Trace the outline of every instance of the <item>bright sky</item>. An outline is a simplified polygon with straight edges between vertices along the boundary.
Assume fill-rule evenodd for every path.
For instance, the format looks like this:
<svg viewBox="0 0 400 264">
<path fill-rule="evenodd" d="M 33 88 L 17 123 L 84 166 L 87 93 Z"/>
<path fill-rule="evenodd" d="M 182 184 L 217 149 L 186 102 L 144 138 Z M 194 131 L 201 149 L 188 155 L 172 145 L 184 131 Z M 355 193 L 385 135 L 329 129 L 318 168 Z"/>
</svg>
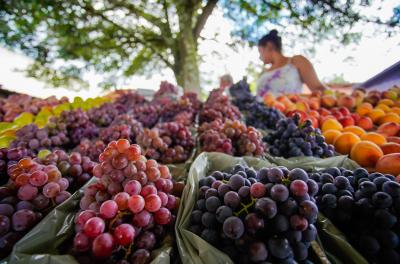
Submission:
<svg viewBox="0 0 400 264">
<path fill-rule="evenodd" d="M 384 35 L 375 35 L 371 25 L 362 29 L 365 34 L 359 43 L 331 50 L 333 45 L 327 41 L 315 44 L 315 53 L 310 58 L 321 80 L 329 79 L 336 75 L 343 74 L 345 80 L 352 82 L 362 82 L 400 60 L 400 35 L 389 38 Z M 243 47 L 234 52 L 224 44 L 231 40 L 230 33 L 232 26 L 231 22 L 224 18 L 220 10 L 215 10 L 207 23 L 202 35 L 206 39 L 211 38 L 218 31 L 217 41 L 211 40 L 204 40 L 198 48 L 203 62 L 200 68 L 203 77 L 208 78 L 203 81 L 203 89 L 210 90 L 218 85 L 218 77 L 223 74 L 230 73 L 236 81 L 246 75 L 246 68 L 252 64 L 260 65 L 257 48 Z M 99 95 L 103 92 L 95 84 L 101 79 L 91 72 L 84 77 L 90 82 L 90 90 L 70 91 L 66 89 L 58 89 L 46 88 L 45 84 L 31 78 L 26 78 L 23 73 L 14 70 L 21 69 L 30 63 L 30 59 L 22 55 L 14 53 L 0 46 L 0 82 L 5 88 L 34 95 L 40 97 L 44 97 L 52 95 L 73 97 L 78 96 L 85 98 Z M 175 81 L 172 71 L 167 69 L 161 73 L 153 74 L 151 78 L 140 76 L 134 76 L 123 88 L 134 88 L 157 89 L 161 80 Z M 385 6 L 379 11 L 383 18 L 391 15 L 393 7 L 397 4 L 395 0 L 385 1 Z M 293 49 L 288 51 L 286 55 L 305 54 L 306 45 L 299 40 Z"/>
</svg>

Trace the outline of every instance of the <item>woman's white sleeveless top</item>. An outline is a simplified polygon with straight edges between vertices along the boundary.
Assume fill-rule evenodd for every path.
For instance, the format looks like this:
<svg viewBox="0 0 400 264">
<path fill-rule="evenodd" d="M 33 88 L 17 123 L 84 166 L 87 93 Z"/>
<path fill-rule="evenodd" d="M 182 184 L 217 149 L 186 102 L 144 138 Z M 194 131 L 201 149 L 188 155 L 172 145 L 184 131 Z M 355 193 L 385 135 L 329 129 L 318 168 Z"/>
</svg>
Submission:
<svg viewBox="0 0 400 264">
<path fill-rule="evenodd" d="M 291 63 L 291 59 L 289 59 L 289 62 L 285 65 L 272 71 L 264 72 L 259 79 L 257 85 L 257 95 L 261 97 L 267 93 L 271 93 L 272 95 L 277 96 L 284 94 L 298 94 L 302 92 L 303 83 L 301 80 L 300 75 L 296 67 Z"/>
</svg>

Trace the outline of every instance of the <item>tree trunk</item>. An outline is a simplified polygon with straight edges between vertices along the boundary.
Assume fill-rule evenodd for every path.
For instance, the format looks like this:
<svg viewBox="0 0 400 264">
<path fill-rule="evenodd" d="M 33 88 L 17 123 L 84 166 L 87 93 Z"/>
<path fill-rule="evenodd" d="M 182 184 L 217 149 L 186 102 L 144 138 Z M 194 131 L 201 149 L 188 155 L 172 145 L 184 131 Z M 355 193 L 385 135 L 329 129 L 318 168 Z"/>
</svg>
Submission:
<svg viewBox="0 0 400 264">
<path fill-rule="evenodd" d="M 196 7 L 195 5 L 191 4 L 187 0 L 183 0 L 177 9 L 179 18 L 180 32 L 176 40 L 176 46 L 174 54 L 174 59 L 175 63 L 174 72 L 178 84 L 186 91 L 190 91 L 198 93 L 200 92 L 200 82 L 199 67 L 197 51 L 197 39 L 193 33 L 193 17 Z"/>
<path fill-rule="evenodd" d="M 197 55 L 197 50 L 195 41 L 193 37 L 188 36 L 180 39 L 179 42 L 179 54 L 176 67 L 175 76 L 179 85 L 183 87 L 185 91 L 200 92 L 200 86 L 199 67 Z"/>
</svg>

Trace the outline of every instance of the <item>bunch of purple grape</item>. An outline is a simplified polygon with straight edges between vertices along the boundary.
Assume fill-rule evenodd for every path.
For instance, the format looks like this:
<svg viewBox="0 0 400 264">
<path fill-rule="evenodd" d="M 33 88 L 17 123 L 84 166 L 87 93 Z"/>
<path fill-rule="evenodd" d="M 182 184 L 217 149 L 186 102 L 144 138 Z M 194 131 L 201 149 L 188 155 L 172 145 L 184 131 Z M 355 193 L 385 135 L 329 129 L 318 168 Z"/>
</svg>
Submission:
<svg viewBox="0 0 400 264">
<path fill-rule="evenodd" d="M 378 173 L 370 173 L 362 167 L 352 171 L 341 168 L 331 167 L 309 176 L 316 181 L 320 187 L 316 200 L 319 208 L 346 236 L 350 241 L 366 258 L 371 263 L 400 263 L 400 241 L 398 235 L 400 232 L 400 184 L 395 181 L 395 177 L 391 175 Z"/>
<path fill-rule="evenodd" d="M 68 111 L 63 111 L 59 117 L 54 117 L 50 118 L 47 126 L 52 127 L 58 127 L 62 126 L 65 127 L 65 132 L 70 140 L 72 144 L 72 148 L 79 144 L 82 139 L 85 138 L 91 139 L 98 136 L 98 128 L 95 124 L 91 122 L 87 113 L 83 111 L 79 107 L 79 109 Z"/>
<path fill-rule="evenodd" d="M 53 165 L 43 165 L 30 158 L 23 158 L 15 164 L 8 166 L 8 173 L 11 181 L 5 186 L 0 187 L 0 258 L 6 257 L 12 249 L 14 244 L 26 233 L 39 222 L 45 212 L 56 204 L 60 204 L 72 195 L 68 192 L 69 182 L 66 178 L 63 178 L 61 173 L 57 167 Z"/>
<path fill-rule="evenodd" d="M 40 128 L 35 124 L 29 124 L 17 130 L 16 135 L 16 139 L 10 143 L 10 148 L 26 148 L 36 153 L 43 149 L 51 149 L 60 148 L 65 146 L 69 143 L 69 139 L 64 129 L 62 130 L 55 127 L 48 127 Z"/>
<path fill-rule="evenodd" d="M 224 252 L 236 263 L 261 263 L 265 261 L 276 263 L 280 262 L 291 263 L 307 260 L 310 243 L 316 239 L 317 231 L 314 225 L 317 218 L 318 210 L 313 197 L 318 191 L 318 186 L 313 180 L 309 179 L 308 174 L 302 169 L 289 170 L 284 167 L 263 168 L 258 171 L 241 165 L 236 165 L 230 173 L 216 171 L 199 181 L 199 191 L 198 198 L 191 216 L 190 230 Z"/>
<path fill-rule="evenodd" d="M 156 104 L 147 103 L 147 104 L 133 106 L 132 112 L 135 119 L 142 123 L 143 126 L 147 128 L 152 128 L 158 122 L 161 110 L 161 109 L 160 105 Z"/>
<path fill-rule="evenodd" d="M 122 263 L 149 263 L 151 259 L 151 252 L 164 237 L 166 229 L 173 226 L 174 216 L 171 211 L 176 208 L 176 197 L 170 194 L 173 188 L 173 183 L 168 167 L 159 164 L 154 160 L 148 160 L 142 155 L 139 145 L 131 145 L 128 140 L 121 139 L 111 142 L 99 157 L 101 164 L 96 166 L 93 171 L 99 181 L 86 187 L 80 203 L 81 211 L 75 216 L 75 227 L 76 233 L 73 243 L 73 251 L 79 260 L 94 258 L 106 260 L 111 258 Z"/>
<path fill-rule="evenodd" d="M 104 127 L 110 125 L 117 116 L 123 113 L 126 113 L 126 106 L 125 108 L 122 104 L 114 103 L 106 103 L 98 107 L 96 107 L 88 110 L 87 113 L 89 117 L 90 121 L 91 121 L 98 126 Z"/>
<path fill-rule="evenodd" d="M 143 151 L 146 157 L 160 161 L 165 164 L 184 162 L 190 157 L 194 147 L 194 139 L 189 129 L 181 123 L 175 122 L 168 122 L 166 123 L 160 123 L 152 129 L 145 129 L 142 133 L 137 136 L 136 141 L 143 149 Z"/>
<path fill-rule="evenodd" d="M 287 158 L 302 156 L 311 156 L 324 158 L 329 157 L 333 157 L 335 154 L 333 145 L 328 145 L 325 141 L 324 137 L 319 129 L 313 128 L 311 120 L 306 120 L 301 125 L 299 115 L 292 116 L 294 117 L 279 120 L 276 127 L 276 131 L 272 132 L 265 136 L 263 140 L 268 144 L 268 150 L 271 155 Z"/>
</svg>

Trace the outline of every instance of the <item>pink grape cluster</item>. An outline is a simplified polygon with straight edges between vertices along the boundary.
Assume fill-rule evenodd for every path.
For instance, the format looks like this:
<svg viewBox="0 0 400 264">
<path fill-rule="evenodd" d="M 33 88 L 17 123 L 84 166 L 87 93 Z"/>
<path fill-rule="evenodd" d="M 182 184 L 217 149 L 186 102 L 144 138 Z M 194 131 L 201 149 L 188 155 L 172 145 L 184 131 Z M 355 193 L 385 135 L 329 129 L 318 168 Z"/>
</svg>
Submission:
<svg viewBox="0 0 400 264">
<path fill-rule="evenodd" d="M 217 119 L 219 119 L 223 121 L 227 119 L 236 120 L 241 119 L 241 114 L 238 108 L 230 102 L 228 97 L 224 95 L 218 89 L 211 92 L 200 113 L 199 118 L 200 124 L 204 122 L 211 122 Z"/>
<path fill-rule="evenodd" d="M 150 260 L 150 253 L 157 245 L 157 241 L 161 240 L 165 228 L 172 223 L 174 218 L 170 210 L 176 209 L 177 199 L 171 193 L 173 185 L 168 167 L 159 164 L 154 160 L 148 160 L 142 155 L 139 145 L 130 144 L 128 140 L 122 139 L 111 142 L 99 157 L 101 163 L 93 168 L 94 175 L 98 178 L 98 182 L 90 185 L 84 190 L 84 195 L 80 202 L 81 211 L 76 215 L 75 222 L 76 233 L 73 244 L 76 254 L 91 252 L 95 258 L 107 258 L 117 252 L 123 250 L 132 263 L 144 259 L 147 264 Z M 113 256 L 118 258 L 117 253 Z"/>
<path fill-rule="evenodd" d="M 189 129 L 181 123 L 175 122 L 168 122 L 166 123 L 161 123 L 152 129 L 146 129 L 136 138 L 136 142 L 144 149 L 144 153 L 146 157 L 160 161 L 165 164 L 183 162 L 187 160 L 190 156 L 194 147 L 194 140 Z"/>
<path fill-rule="evenodd" d="M 12 249 L 13 245 L 27 232 L 39 222 L 45 212 L 56 204 L 61 204 L 72 195 L 67 190 L 69 186 L 69 181 L 62 177 L 61 173 L 55 165 L 44 165 L 30 158 L 23 158 L 15 164 L 8 166 L 8 173 L 10 177 L 10 181 L 7 185 L 0 187 L 0 257 L 4 257 L 8 255 Z"/>
<path fill-rule="evenodd" d="M 259 156 L 263 154 L 265 149 L 261 133 L 256 129 L 252 127 L 248 127 L 243 123 L 238 120 L 233 121 L 231 120 L 225 120 L 224 124 L 220 120 L 216 120 L 210 123 L 203 123 L 199 129 L 200 133 L 199 139 L 202 150 L 210 152 L 214 151 L 221 152 L 232 155 L 241 156 L 245 155 L 248 156 Z"/>
</svg>

